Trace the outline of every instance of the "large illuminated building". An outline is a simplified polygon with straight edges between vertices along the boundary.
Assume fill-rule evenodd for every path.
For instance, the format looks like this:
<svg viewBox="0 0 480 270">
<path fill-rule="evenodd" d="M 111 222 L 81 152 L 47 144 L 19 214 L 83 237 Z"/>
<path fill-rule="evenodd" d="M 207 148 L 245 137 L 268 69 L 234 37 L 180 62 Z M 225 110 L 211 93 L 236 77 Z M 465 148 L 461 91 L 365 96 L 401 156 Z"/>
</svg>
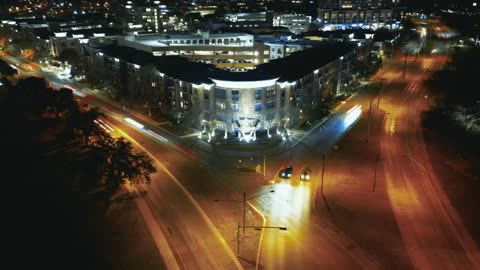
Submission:
<svg viewBox="0 0 480 270">
<path fill-rule="evenodd" d="M 180 56 L 154 56 L 150 53 L 125 46 L 111 46 L 101 47 L 89 45 L 85 46 L 85 54 L 91 74 L 102 74 L 117 82 L 118 90 L 131 98 L 140 98 L 153 105 L 159 106 L 162 111 L 183 119 L 186 125 L 219 132 L 224 132 L 226 136 L 234 136 L 247 140 L 259 131 L 273 129 L 284 129 L 294 127 L 300 123 L 325 100 L 341 93 L 343 85 L 347 83 L 351 69 L 350 64 L 353 59 L 359 57 L 365 48 L 361 43 L 355 44 L 339 42 L 326 42 L 323 46 L 295 53 L 289 57 L 278 59 L 266 64 L 258 65 L 255 70 L 239 73 L 224 71 L 207 64 L 194 62 Z"/>
<path fill-rule="evenodd" d="M 405 8 L 400 6 L 402 1 L 398 0 L 319 0 L 319 5 L 317 17 L 320 24 L 325 30 L 335 29 L 356 28 L 372 28 L 374 29 L 379 27 L 396 28 L 405 15 Z"/>
</svg>

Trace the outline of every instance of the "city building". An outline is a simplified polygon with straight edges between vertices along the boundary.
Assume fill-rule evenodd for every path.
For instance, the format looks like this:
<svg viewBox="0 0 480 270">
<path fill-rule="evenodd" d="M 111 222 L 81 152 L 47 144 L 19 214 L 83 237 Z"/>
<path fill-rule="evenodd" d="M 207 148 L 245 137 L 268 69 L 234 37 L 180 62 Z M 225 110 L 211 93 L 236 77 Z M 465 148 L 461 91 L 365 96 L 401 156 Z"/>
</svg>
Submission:
<svg viewBox="0 0 480 270">
<path fill-rule="evenodd" d="M 169 56 L 175 55 L 184 57 L 195 61 L 214 65 L 220 68 L 227 69 L 231 71 L 245 71 L 249 69 L 253 69 L 257 64 L 263 63 L 269 60 L 269 48 L 260 42 L 254 42 L 254 36 L 249 34 L 239 33 L 211 34 L 208 32 L 201 32 L 200 34 L 182 35 L 154 35 L 136 34 L 131 32 L 118 37 L 118 45 L 125 46 L 148 52 L 156 56 L 164 55 Z"/>
<path fill-rule="evenodd" d="M 401 6 L 401 0 L 343 0 L 339 1 L 327 0 L 319 0 L 317 19 L 321 27 L 322 27 L 326 30 L 334 29 L 357 28 L 375 28 L 379 27 L 396 28 L 399 22 L 403 19 L 406 14 L 406 8 Z"/>
<path fill-rule="evenodd" d="M 297 34 L 301 33 L 306 32 L 310 29 L 309 28 L 311 22 L 311 18 L 310 16 L 306 16 L 302 14 L 276 14 L 273 18 L 273 26 L 275 27 L 282 26 L 288 28 L 292 33 Z"/>
<path fill-rule="evenodd" d="M 48 42 L 49 44 L 50 56 L 59 57 L 64 52 L 68 50 L 72 50 L 78 54 L 78 55 L 82 55 L 83 44 L 89 43 L 90 39 L 95 39 L 104 40 L 102 39 L 116 40 L 119 30 L 112 28 L 95 28 L 91 29 L 85 29 L 53 32 L 53 35 L 50 36 Z"/>
<path fill-rule="evenodd" d="M 347 83 L 351 69 L 351 62 L 360 55 L 365 48 L 361 43 L 356 44 L 341 42 L 325 42 L 323 46 L 305 50 L 284 58 L 260 65 L 253 71 L 242 73 L 232 73 L 201 63 L 192 62 L 179 56 L 156 56 L 147 52 L 124 46 L 107 46 L 102 48 L 86 44 L 84 49 L 86 60 L 92 74 L 107 74 L 101 76 L 109 76 L 128 97 L 141 98 L 153 106 L 159 106 L 165 112 L 183 119 L 187 125 L 214 132 L 224 132 L 225 136 L 249 140 L 255 137 L 255 133 L 273 129 L 285 130 L 300 124 L 317 106 L 326 100 L 342 92 L 342 86 Z"/>
</svg>

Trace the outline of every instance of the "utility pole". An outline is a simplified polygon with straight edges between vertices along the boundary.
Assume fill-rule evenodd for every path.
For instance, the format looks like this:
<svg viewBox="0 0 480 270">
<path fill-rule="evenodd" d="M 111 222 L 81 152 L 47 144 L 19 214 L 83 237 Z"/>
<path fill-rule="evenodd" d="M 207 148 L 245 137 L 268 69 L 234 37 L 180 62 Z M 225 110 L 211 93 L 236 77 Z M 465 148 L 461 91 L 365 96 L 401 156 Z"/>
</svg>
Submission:
<svg viewBox="0 0 480 270">
<path fill-rule="evenodd" d="M 376 183 L 377 167 L 377 166 L 379 159 L 380 154 L 378 153 L 377 152 L 376 157 L 374 169 L 374 173 L 373 186 L 373 190 L 371 191 L 375 192 Z"/>
<path fill-rule="evenodd" d="M 322 168 L 321 183 L 321 193 L 323 196 L 323 189 L 324 177 L 325 161 L 325 154 L 323 154 L 322 157 Z"/>
<path fill-rule="evenodd" d="M 245 236 L 246 214 L 246 192 L 243 192 L 243 235 Z"/>
<path fill-rule="evenodd" d="M 404 60 L 403 71 L 402 75 L 403 79 L 405 77 L 406 67 L 408 54 L 405 52 L 404 53 Z"/>
<path fill-rule="evenodd" d="M 264 152 L 263 161 L 263 175 L 265 178 L 266 174 L 266 155 Z"/>
<path fill-rule="evenodd" d="M 269 229 L 287 230 L 287 227 L 279 226 L 241 226 L 238 222 L 237 225 L 237 257 L 240 257 L 240 240 L 239 233 L 240 227 L 243 227 L 243 229 L 248 228 L 252 228 L 256 230 Z"/>
<path fill-rule="evenodd" d="M 368 122 L 367 128 L 366 143 L 368 143 L 369 139 L 370 124 L 371 120 L 371 116 L 372 104 L 373 100 L 370 100 L 369 107 Z"/>
<path fill-rule="evenodd" d="M 237 221 L 237 257 L 240 257 L 240 235 L 239 237 L 240 231 L 240 225 Z M 245 230 L 245 226 L 243 226 L 244 231 Z"/>
<path fill-rule="evenodd" d="M 381 81 L 380 88 L 377 100 L 377 111 L 379 108 L 379 104 L 381 95 L 383 88 L 383 83 L 385 79 L 383 78 L 381 78 Z"/>
</svg>

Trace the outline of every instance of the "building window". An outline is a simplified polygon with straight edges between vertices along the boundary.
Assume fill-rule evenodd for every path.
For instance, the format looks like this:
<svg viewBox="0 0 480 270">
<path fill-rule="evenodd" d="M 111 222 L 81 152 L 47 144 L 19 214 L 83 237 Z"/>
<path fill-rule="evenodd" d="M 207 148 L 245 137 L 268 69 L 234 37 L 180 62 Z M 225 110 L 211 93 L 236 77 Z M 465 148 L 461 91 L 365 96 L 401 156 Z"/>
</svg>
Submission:
<svg viewBox="0 0 480 270">
<path fill-rule="evenodd" d="M 270 101 L 266 103 L 267 110 L 268 109 L 270 109 L 275 108 L 275 104 L 274 101 Z"/>
<path fill-rule="evenodd" d="M 220 121 L 226 122 L 226 116 L 225 114 L 217 113 L 216 115 L 216 119 Z"/>
<path fill-rule="evenodd" d="M 204 93 L 204 99 L 207 100 L 209 99 L 209 90 L 205 90 Z"/>
<path fill-rule="evenodd" d="M 232 108 L 232 111 L 235 112 L 239 112 L 239 104 L 231 104 Z"/>
<path fill-rule="evenodd" d="M 262 104 L 260 103 L 256 103 L 255 106 L 255 111 L 258 112 L 262 110 Z"/>
<path fill-rule="evenodd" d="M 267 88 L 266 94 L 267 98 L 270 98 L 275 96 L 276 94 L 276 90 L 273 88 L 269 88 L 268 90 Z"/>
<path fill-rule="evenodd" d="M 232 93 L 232 100 L 239 100 L 239 90 L 232 90 L 231 95 Z"/>
<path fill-rule="evenodd" d="M 255 100 L 260 100 L 262 97 L 262 89 L 256 89 L 255 92 Z"/>
<path fill-rule="evenodd" d="M 217 89 L 219 88 L 215 89 L 215 97 L 218 98 L 222 99 L 226 99 L 226 90 L 224 89 Z"/>
<path fill-rule="evenodd" d="M 223 110 L 221 111 L 225 110 L 225 102 L 222 102 L 218 101 L 214 103 L 217 105 L 217 109 L 219 110 Z"/>
</svg>

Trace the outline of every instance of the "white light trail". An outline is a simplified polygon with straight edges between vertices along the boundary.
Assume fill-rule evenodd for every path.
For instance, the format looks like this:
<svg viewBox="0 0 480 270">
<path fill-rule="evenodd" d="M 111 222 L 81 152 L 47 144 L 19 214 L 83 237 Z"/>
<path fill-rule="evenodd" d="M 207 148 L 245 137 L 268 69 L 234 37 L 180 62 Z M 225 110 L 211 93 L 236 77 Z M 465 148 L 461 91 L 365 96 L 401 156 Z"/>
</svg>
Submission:
<svg viewBox="0 0 480 270">
<path fill-rule="evenodd" d="M 124 119 L 126 122 L 135 127 L 139 129 L 143 129 L 144 127 L 145 126 L 136 121 L 132 119 L 127 117 L 127 118 Z"/>
<path fill-rule="evenodd" d="M 351 125 L 360 117 L 361 113 L 361 105 L 356 105 L 347 111 L 344 121 L 344 126 L 347 127 Z"/>
<path fill-rule="evenodd" d="M 145 130 L 146 133 L 155 138 L 164 142 L 168 142 L 168 139 L 167 139 L 155 132 L 151 130 Z"/>
</svg>

